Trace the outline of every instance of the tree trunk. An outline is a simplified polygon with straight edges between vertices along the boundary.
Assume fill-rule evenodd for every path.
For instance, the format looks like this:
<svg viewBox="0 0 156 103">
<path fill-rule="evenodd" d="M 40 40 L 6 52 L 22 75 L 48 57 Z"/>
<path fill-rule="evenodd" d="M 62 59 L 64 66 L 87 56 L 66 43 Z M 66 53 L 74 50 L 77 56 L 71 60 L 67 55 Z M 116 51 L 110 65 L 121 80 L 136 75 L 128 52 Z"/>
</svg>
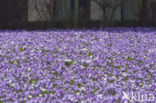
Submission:
<svg viewBox="0 0 156 103">
<path fill-rule="evenodd" d="M 104 27 L 108 26 L 108 21 L 109 23 L 106 13 L 106 8 L 103 8 L 102 12 L 103 10 L 103 14 L 102 25 Z"/>
<path fill-rule="evenodd" d="M 147 0 L 142 0 L 142 4 L 140 14 L 140 18 L 141 22 L 145 25 L 147 21 L 148 17 L 148 11 L 147 4 Z"/>
</svg>

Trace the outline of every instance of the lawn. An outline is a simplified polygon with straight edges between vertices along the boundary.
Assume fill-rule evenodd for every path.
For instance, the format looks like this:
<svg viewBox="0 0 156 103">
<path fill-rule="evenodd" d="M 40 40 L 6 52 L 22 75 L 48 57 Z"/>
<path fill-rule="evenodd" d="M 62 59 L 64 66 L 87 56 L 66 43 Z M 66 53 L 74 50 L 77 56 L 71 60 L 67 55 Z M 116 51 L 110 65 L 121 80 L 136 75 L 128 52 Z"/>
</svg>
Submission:
<svg viewBox="0 0 156 103">
<path fill-rule="evenodd" d="M 87 30 L 71 30 L 67 31 L 63 30 L 57 31 L 0 31 L 0 103 L 44 103 L 122 103 L 127 100 L 132 101 L 139 101 L 138 98 L 122 98 L 125 92 L 129 97 L 131 96 L 131 92 L 143 94 L 147 94 L 148 98 L 141 100 L 153 102 L 152 96 L 156 95 L 155 90 L 156 82 L 156 32 L 148 29 L 136 29 L 138 30 L 126 29 L 122 30 L 118 29 L 110 29 L 105 31 Z"/>
</svg>

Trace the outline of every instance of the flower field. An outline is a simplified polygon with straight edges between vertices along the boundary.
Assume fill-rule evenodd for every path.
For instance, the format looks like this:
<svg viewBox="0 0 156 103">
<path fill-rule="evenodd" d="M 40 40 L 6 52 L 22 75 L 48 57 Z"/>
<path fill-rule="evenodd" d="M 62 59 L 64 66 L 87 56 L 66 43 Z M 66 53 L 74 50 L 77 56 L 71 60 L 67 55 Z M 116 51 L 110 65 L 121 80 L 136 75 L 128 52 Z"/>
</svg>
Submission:
<svg viewBox="0 0 156 103">
<path fill-rule="evenodd" d="M 123 98 L 123 92 L 130 93 L 131 91 L 143 93 L 156 95 L 156 33 L 155 31 L 145 30 L 141 30 L 135 31 L 127 29 L 123 31 L 120 31 L 112 29 L 111 31 L 93 31 L 89 30 L 83 31 L 75 31 L 73 30 L 67 31 L 6 31 L 0 32 L 0 103 L 70 103 L 124 103 L 126 98 Z"/>
</svg>

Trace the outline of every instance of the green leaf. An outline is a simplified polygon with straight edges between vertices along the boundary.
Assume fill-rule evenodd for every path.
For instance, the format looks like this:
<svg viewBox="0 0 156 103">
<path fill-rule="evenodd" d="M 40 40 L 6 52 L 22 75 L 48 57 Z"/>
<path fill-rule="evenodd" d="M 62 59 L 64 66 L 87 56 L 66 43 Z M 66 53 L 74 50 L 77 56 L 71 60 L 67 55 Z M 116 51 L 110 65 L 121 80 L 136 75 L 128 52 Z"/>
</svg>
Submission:
<svg viewBox="0 0 156 103">
<path fill-rule="evenodd" d="M 137 65 L 140 67 L 141 67 L 144 62 L 145 61 L 139 61 Z"/>
<path fill-rule="evenodd" d="M 98 93 L 103 94 L 104 90 L 102 90 Z"/>
<path fill-rule="evenodd" d="M 21 62 L 18 60 L 16 60 L 16 63 L 19 64 Z"/>
<path fill-rule="evenodd" d="M 129 61 L 135 60 L 129 56 L 125 59 Z"/>
<path fill-rule="evenodd" d="M 56 70 L 53 74 L 57 76 L 55 77 L 60 77 L 60 76 Z"/>
<path fill-rule="evenodd" d="M 112 47 L 112 44 L 108 44 L 108 46 Z"/>
<path fill-rule="evenodd" d="M 149 77 L 152 78 L 153 78 L 153 76 L 149 71 L 148 73 Z"/>
<path fill-rule="evenodd" d="M 95 70 L 97 66 L 95 65 L 93 65 L 93 66 Z"/>
<path fill-rule="evenodd" d="M 68 83 L 71 85 L 75 85 L 75 81 L 73 79 Z"/>
<path fill-rule="evenodd" d="M 86 69 L 89 65 L 88 63 L 83 63 L 83 65 Z"/>
<path fill-rule="evenodd" d="M 116 103 L 120 103 L 120 102 L 117 98 Z"/>
<path fill-rule="evenodd" d="M 81 88 L 83 86 L 80 84 L 81 83 L 77 84 L 78 88 Z"/>
<path fill-rule="evenodd" d="M 44 96 L 46 94 L 55 94 L 55 91 L 43 91 L 41 94 Z"/>
<path fill-rule="evenodd" d="M 107 76 L 111 77 L 112 75 L 112 73 L 108 73 Z"/>
<path fill-rule="evenodd" d="M 111 57 L 106 58 L 110 60 L 113 61 L 113 58 Z"/>
<path fill-rule="evenodd" d="M 46 50 L 46 52 L 50 52 L 50 50 Z"/>
<path fill-rule="evenodd" d="M 118 66 L 119 69 L 122 69 L 122 66 Z"/>
<path fill-rule="evenodd" d="M 128 80 L 128 76 L 126 76 L 123 80 L 123 81 L 127 81 Z"/>
<path fill-rule="evenodd" d="M 127 68 L 125 68 L 125 72 L 127 73 Z"/>
<path fill-rule="evenodd" d="M 70 67 L 71 64 L 72 66 L 73 62 L 73 61 L 69 62 L 65 62 L 66 67 Z"/>
<path fill-rule="evenodd" d="M 57 84 L 53 84 L 53 88 L 56 88 Z"/>
<path fill-rule="evenodd" d="M 33 79 L 29 81 L 29 85 L 30 84 L 36 83 L 35 84 L 37 83 L 39 79 Z"/>
<path fill-rule="evenodd" d="M 148 65 L 150 66 L 151 69 L 154 65 L 155 64 L 153 64 Z"/>
<path fill-rule="evenodd" d="M 23 79 L 23 83 L 24 81 L 26 83 L 28 79 L 28 77 L 23 77 L 22 81 Z"/>
<path fill-rule="evenodd" d="M 107 90 L 107 93 L 114 96 L 116 95 L 116 93 L 115 89 L 110 88 L 110 89 Z"/>
<path fill-rule="evenodd" d="M 90 45 L 86 43 L 82 43 L 86 46 L 88 46 Z"/>
<path fill-rule="evenodd" d="M 42 50 L 42 53 L 45 53 L 45 50 Z"/>
<path fill-rule="evenodd" d="M 94 91 L 91 92 L 91 94 L 95 94 L 99 89 L 100 88 L 95 88 Z"/>
<path fill-rule="evenodd" d="M 62 55 L 66 55 L 65 54 L 63 51 Z"/>
<path fill-rule="evenodd" d="M 95 77 L 91 80 L 93 81 L 97 81 L 96 77 Z"/>
<path fill-rule="evenodd" d="M 114 80 L 108 80 L 108 83 L 114 83 Z"/>
<path fill-rule="evenodd" d="M 93 54 L 90 50 L 88 54 L 89 57 L 93 55 Z"/>
<path fill-rule="evenodd" d="M 80 55 L 83 55 L 83 52 L 81 50 Z"/>
<path fill-rule="evenodd" d="M 11 51 L 7 51 L 7 54 L 11 53 Z"/>
<path fill-rule="evenodd" d="M 14 64 L 14 61 L 9 61 L 10 64 Z"/>
<path fill-rule="evenodd" d="M 74 90 L 74 92 L 75 94 L 80 93 L 76 90 Z"/>
<path fill-rule="evenodd" d="M 140 64 L 143 64 L 144 62 L 145 61 L 140 61 Z"/>
<path fill-rule="evenodd" d="M 60 52 L 58 51 L 53 52 L 56 54 Z"/>
<path fill-rule="evenodd" d="M 21 52 L 23 52 L 23 48 L 21 46 L 20 51 Z"/>
<path fill-rule="evenodd" d="M 83 90 L 81 91 L 83 95 L 85 95 L 85 91 Z"/>
<path fill-rule="evenodd" d="M 101 79 L 101 77 L 102 76 L 98 75 L 98 79 Z"/>
</svg>

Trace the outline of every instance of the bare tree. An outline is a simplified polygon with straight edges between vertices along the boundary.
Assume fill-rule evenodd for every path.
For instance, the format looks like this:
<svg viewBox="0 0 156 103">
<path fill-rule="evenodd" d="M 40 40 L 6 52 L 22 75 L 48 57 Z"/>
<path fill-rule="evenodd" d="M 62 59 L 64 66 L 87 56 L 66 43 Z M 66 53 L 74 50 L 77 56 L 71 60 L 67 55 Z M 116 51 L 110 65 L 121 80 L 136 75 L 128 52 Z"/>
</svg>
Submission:
<svg viewBox="0 0 156 103">
<path fill-rule="evenodd" d="M 33 9 L 37 12 L 39 17 L 39 21 L 48 21 L 53 25 L 55 21 L 55 9 L 54 4 L 55 6 L 55 0 L 31 0 L 32 2 L 32 4 L 31 5 Z"/>
<path fill-rule="evenodd" d="M 102 23 L 103 21 L 103 26 L 108 26 L 112 24 L 112 21 L 114 18 L 115 13 L 118 7 L 122 6 L 127 0 L 90 0 L 92 1 L 98 5 L 102 11 L 103 12 L 103 16 Z"/>
<path fill-rule="evenodd" d="M 156 1 L 152 1 L 150 4 L 150 6 L 152 13 L 152 20 L 155 21 L 156 21 Z"/>
</svg>

